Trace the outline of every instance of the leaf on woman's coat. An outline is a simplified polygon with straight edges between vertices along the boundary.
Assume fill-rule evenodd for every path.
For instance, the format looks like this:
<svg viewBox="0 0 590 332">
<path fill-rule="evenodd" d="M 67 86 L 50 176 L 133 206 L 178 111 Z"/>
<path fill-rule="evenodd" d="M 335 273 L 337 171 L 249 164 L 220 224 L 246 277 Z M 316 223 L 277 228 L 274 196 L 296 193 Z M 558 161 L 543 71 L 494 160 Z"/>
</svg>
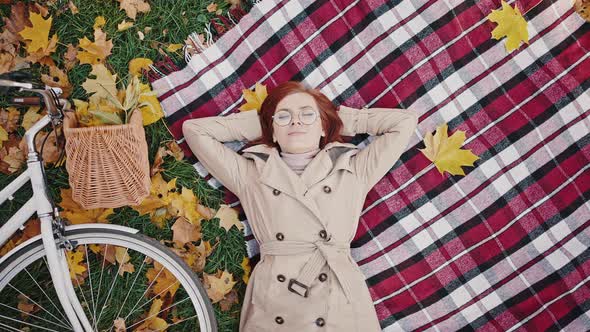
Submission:
<svg viewBox="0 0 590 332">
<path fill-rule="evenodd" d="M 450 138 L 447 133 L 448 125 L 445 123 L 437 127 L 435 136 L 430 132 L 427 133 L 424 139 L 425 148 L 420 150 L 427 158 L 433 162 L 442 175 L 446 171 L 454 175 L 466 175 L 460 166 L 473 166 L 473 162 L 480 158 L 471 152 L 471 150 L 462 150 L 461 147 L 465 140 L 465 131 L 457 130 Z"/>
<path fill-rule="evenodd" d="M 523 17 L 518 7 L 512 7 L 503 0 L 502 1 L 502 10 L 493 10 L 487 17 L 489 20 L 498 24 L 492 32 L 492 38 L 499 40 L 505 36 L 507 37 L 505 46 L 507 51 L 510 52 L 516 49 L 520 46 L 520 42 L 523 41 L 529 44 L 529 37 L 527 27 L 527 22 Z"/>
</svg>

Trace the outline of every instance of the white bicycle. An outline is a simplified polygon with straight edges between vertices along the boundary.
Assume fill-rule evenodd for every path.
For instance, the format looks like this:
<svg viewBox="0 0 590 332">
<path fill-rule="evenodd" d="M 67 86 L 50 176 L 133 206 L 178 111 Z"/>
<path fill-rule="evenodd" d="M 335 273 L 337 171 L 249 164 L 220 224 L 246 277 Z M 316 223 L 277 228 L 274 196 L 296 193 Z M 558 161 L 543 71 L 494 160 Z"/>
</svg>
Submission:
<svg viewBox="0 0 590 332">
<path fill-rule="evenodd" d="M 69 101 L 59 98 L 62 89 L 30 83 L 30 73 L 14 72 L 0 76 L 0 86 L 6 90 L 31 91 L 38 97 L 12 98 L 16 102 L 30 103 L 30 98 L 35 98 L 47 108 L 47 114 L 26 131 L 25 138 L 28 148 L 27 169 L 0 192 L 0 206 L 7 200 L 13 200 L 13 194 L 30 180 L 34 194 L 0 229 L 0 248 L 36 213 L 40 223 L 40 234 L 25 241 L 0 258 L 0 330 L 19 331 L 24 327 L 34 331 L 92 331 L 157 330 L 165 327 L 170 331 L 217 331 L 217 324 L 212 305 L 198 277 L 184 261 L 166 246 L 132 228 L 110 224 L 94 223 L 66 226 L 48 193 L 42 155 L 37 152 L 34 142 L 36 134 L 51 122 L 54 129 L 63 123 L 64 110 L 69 110 Z"/>
</svg>

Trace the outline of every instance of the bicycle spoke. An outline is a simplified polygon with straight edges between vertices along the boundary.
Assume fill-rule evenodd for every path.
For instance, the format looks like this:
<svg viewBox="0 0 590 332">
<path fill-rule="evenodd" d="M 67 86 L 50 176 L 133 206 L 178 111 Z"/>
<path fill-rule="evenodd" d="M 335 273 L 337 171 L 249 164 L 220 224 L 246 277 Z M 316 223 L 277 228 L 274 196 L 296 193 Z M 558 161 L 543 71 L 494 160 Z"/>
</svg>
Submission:
<svg viewBox="0 0 590 332">
<path fill-rule="evenodd" d="M 96 323 L 97 324 L 95 319 L 96 305 L 94 301 L 94 296 L 92 282 L 92 274 L 90 268 L 90 264 L 88 258 L 88 247 L 86 243 L 85 246 L 85 250 L 87 266 L 88 270 L 88 274 L 90 286 L 91 299 L 92 307 L 92 312 L 94 313 L 92 316 L 94 326 L 96 327 Z M 89 310 L 90 312 L 90 307 Z"/>
<path fill-rule="evenodd" d="M 12 331 L 17 331 L 19 332 L 22 331 L 11 326 L 5 324 L 1 322 L 0 323 L 0 327 L 4 327 L 10 329 Z"/>
<path fill-rule="evenodd" d="M 56 322 L 48 320 L 33 314 L 27 312 L 17 308 L 12 307 L 2 303 L 0 303 L 0 305 L 7 308 L 29 316 L 32 317 L 45 321 L 54 325 L 63 327 L 68 328 L 68 326 L 63 325 L 59 324 Z"/>
<path fill-rule="evenodd" d="M 129 288 L 129 290 L 126 295 L 122 305 L 115 317 L 119 317 L 126 302 L 131 292 L 134 288 L 136 282 L 140 274 L 140 272 L 145 264 L 145 255 L 143 255 L 144 259 L 142 260 L 142 264 L 138 270 L 137 271 L 136 275 L 132 284 Z M 110 332 L 114 326 L 114 321 L 113 323 L 109 329 Z"/>
<path fill-rule="evenodd" d="M 100 313 L 97 319 L 97 321 L 100 321 L 100 316 L 101 318 L 104 309 L 112 293 L 112 291 L 116 282 L 118 279 L 119 274 L 123 265 L 124 264 L 120 263 L 116 273 L 114 276 L 114 278 L 104 303 Z M 128 248 L 126 248 L 125 252 L 125 256 L 128 255 Z"/>
<path fill-rule="evenodd" d="M 59 332 L 59 330 L 56 330 L 50 329 L 40 326 L 23 321 L 4 316 L 5 315 L 0 315 L 0 318 L 3 318 L 8 320 L 13 321 L 31 326 L 37 328 L 43 329 L 43 330 Z"/>
<path fill-rule="evenodd" d="M 9 283 L 10 284 L 6 285 L 10 287 L 26 298 L 32 303 L 36 305 L 42 310 L 46 312 L 51 316 L 61 323 L 70 327 L 71 328 L 72 328 L 70 324 L 62 321 L 46 309 L 42 306 L 33 300 L 28 296 L 17 289 Z"/>
<path fill-rule="evenodd" d="M 44 294 L 47 299 L 61 316 L 67 321 L 69 321 L 68 320 L 63 313 L 55 304 L 51 299 L 46 293 L 43 289 L 37 282 L 33 276 L 29 273 L 27 268 L 24 269 L 24 270 L 28 275 L 30 279 L 31 279 L 43 294 Z"/>
<path fill-rule="evenodd" d="M 128 318 L 134 311 L 137 305 L 145 295 L 152 286 L 157 279 L 158 279 L 159 275 L 163 272 L 164 268 L 162 268 L 143 293 L 141 297 L 139 297 L 137 301 L 134 305 L 130 312 L 124 319 L 126 321 Z"/>
<path fill-rule="evenodd" d="M 134 312 L 140 309 L 149 303 L 153 301 L 152 300 L 156 299 L 158 296 L 164 293 L 171 287 L 175 284 L 174 283 L 170 285 L 165 289 L 163 290 L 159 293 L 155 295 L 149 299 L 143 304 L 128 315 L 125 319 L 131 315 Z"/>
<path fill-rule="evenodd" d="M 94 317 L 96 317 L 97 312 L 100 293 L 104 268 L 105 263 L 106 259 L 106 255 L 108 248 L 108 244 L 106 244 L 105 247 L 105 251 L 103 257 L 103 261 L 102 261 L 100 277 L 98 289 L 97 294 L 96 302 L 96 306 L 94 309 Z M 95 325 L 95 330 L 98 330 L 98 325 Z M 98 324 L 98 323 L 95 319 L 96 324 Z"/>
</svg>

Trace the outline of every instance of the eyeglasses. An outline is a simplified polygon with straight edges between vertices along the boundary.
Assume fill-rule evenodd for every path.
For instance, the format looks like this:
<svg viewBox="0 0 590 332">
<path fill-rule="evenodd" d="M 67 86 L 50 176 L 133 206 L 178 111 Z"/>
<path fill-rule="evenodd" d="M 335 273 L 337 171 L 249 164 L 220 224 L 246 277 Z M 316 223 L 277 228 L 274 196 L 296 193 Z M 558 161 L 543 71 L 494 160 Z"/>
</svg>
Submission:
<svg viewBox="0 0 590 332">
<path fill-rule="evenodd" d="M 275 113 L 272 117 L 275 123 L 280 126 L 285 126 L 291 123 L 292 115 L 290 111 L 282 110 Z M 318 116 L 318 112 L 314 110 L 305 110 L 300 112 L 298 116 L 300 121 L 304 124 L 309 125 L 315 122 Z"/>
</svg>

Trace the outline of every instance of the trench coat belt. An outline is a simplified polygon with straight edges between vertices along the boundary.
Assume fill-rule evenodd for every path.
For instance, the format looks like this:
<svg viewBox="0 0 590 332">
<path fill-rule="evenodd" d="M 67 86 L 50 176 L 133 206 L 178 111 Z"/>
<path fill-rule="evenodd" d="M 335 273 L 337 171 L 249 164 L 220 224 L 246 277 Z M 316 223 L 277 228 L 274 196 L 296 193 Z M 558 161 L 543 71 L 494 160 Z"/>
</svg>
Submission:
<svg viewBox="0 0 590 332">
<path fill-rule="evenodd" d="M 304 287 L 308 288 L 317 276 L 326 262 L 334 273 L 341 285 L 349 303 L 351 303 L 353 298 L 352 283 L 350 279 L 352 274 L 351 269 L 346 267 L 351 264 L 347 257 L 350 252 L 350 243 L 346 242 L 337 242 L 330 239 L 329 241 L 319 240 L 314 242 L 285 240 L 281 241 L 275 240 L 270 240 L 259 244 L 261 256 L 270 255 L 293 255 L 309 253 L 313 253 L 303 267 L 296 278 L 296 282 L 289 287 L 299 284 Z M 294 293 L 304 296 L 299 291 Z"/>
</svg>

